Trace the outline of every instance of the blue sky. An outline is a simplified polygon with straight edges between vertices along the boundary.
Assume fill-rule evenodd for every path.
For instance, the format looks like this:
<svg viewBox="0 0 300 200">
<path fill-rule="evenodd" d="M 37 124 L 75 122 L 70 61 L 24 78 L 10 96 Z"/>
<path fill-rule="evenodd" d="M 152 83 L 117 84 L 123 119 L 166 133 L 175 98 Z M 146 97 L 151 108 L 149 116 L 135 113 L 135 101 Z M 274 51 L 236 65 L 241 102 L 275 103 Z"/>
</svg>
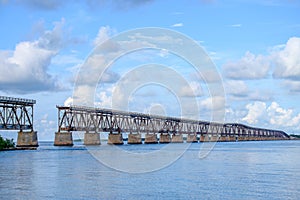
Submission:
<svg viewBox="0 0 300 200">
<path fill-rule="evenodd" d="M 225 91 L 225 98 L 220 98 L 220 105 L 224 104 L 225 120 L 229 122 L 238 122 L 263 127 L 281 129 L 291 133 L 300 133 L 300 109 L 298 101 L 300 96 L 300 0 L 256 0 L 252 1 L 244 0 L 219 1 L 213 0 L 170 1 L 139 0 L 120 1 L 97 0 L 77 1 L 68 0 L 64 1 L 52 0 L 48 1 L 26 0 L 0 0 L 0 18 L 1 32 L 0 55 L 0 95 L 30 98 L 36 99 L 35 114 L 35 126 L 41 140 L 52 140 L 57 129 L 57 112 L 55 106 L 71 103 L 76 76 L 81 66 L 96 46 L 110 37 L 132 29 L 148 27 L 165 28 L 179 32 L 191 38 L 203 47 L 215 64 L 220 74 Z M 147 50 L 133 53 L 116 61 L 107 74 L 105 83 L 97 87 L 95 106 L 111 107 L 112 94 L 116 84 L 124 75 L 137 66 L 152 63 L 158 63 L 169 66 L 187 79 L 196 97 L 200 112 L 198 118 L 208 120 L 213 109 L 218 109 L 218 106 L 212 108 L 208 91 L 204 83 L 193 76 L 193 69 L 179 57 L 168 52 L 153 50 Z M 130 101 L 129 110 L 179 116 L 177 100 L 167 89 L 157 85 L 150 85 L 137 90 Z M 188 92 L 183 90 L 182 96 L 188 100 Z"/>
</svg>

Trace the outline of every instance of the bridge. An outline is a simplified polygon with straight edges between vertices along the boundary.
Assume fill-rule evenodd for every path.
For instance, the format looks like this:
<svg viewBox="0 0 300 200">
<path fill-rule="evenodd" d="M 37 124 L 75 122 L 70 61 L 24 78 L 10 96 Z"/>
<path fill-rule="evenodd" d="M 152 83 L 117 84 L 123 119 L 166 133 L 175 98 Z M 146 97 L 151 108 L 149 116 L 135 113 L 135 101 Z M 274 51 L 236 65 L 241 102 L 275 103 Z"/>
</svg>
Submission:
<svg viewBox="0 0 300 200">
<path fill-rule="evenodd" d="M 215 142 L 238 141 L 274 140 L 282 140 L 289 139 L 289 135 L 282 131 L 278 130 L 267 129 L 252 127 L 237 123 L 220 123 L 187 119 L 144 114 L 133 112 L 127 112 L 108 109 L 104 109 L 78 106 L 57 106 L 58 112 L 58 132 L 55 133 L 55 138 L 54 145 L 61 146 L 73 145 L 72 135 L 72 131 L 84 131 L 84 144 L 89 145 L 100 145 L 100 132 L 108 132 L 108 144 L 123 144 L 122 132 L 128 133 L 128 144 L 142 144 L 142 132 L 144 135 L 144 143 L 158 143 L 157 135 L 159 135 L 159 143 L 167 143 L 174 142 L 178 143 L 186 141 L 187 142 Z"/>
<path fill-rule="evenodd" d="M 0 96 L 0 130 L 19 130 L 18 135 L 17 143 L 17 147 L 38 147 L 37 133 L 33 128 L 33 107 L 36 102 L 35 100 L 21 98 L 17 98 L 2 96 Z"/>
</svg>

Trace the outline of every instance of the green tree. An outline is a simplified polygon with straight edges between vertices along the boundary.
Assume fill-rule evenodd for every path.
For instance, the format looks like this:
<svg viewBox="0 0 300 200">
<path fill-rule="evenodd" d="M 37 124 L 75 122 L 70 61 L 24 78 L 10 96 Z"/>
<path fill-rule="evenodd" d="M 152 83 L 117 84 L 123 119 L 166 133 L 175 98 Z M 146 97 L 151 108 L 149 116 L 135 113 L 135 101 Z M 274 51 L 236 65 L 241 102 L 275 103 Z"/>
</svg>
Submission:
<svg viewBox="0 0 300 200">
<path fill-rule="evenodd" d="M 0 134 L 0 150 L 11 148 L 12 148 L 15 146 L 15 142 L 14 144 L 13 139 L 4 139 Z"/>
</svg>

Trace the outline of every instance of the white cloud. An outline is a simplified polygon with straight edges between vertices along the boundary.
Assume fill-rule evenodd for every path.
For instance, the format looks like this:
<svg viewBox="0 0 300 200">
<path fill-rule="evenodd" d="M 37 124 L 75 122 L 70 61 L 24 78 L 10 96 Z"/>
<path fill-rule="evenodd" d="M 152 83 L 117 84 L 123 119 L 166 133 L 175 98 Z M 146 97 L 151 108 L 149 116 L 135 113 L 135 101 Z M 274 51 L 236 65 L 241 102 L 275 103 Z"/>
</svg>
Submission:
<svg viewBox="0 0 300 200">
<path fill-rule="evenodd" d="M 269 126 L 272 125 L 272 127 L 283 129 L 291 128 L 294 129 L 300 129 L 300 113 L 295 115 L 295 111 L 292 109 L 287 109 L 283 108 L 276 102 L 272 102 L 268 107 L 265 102 L 261 102 L 257 101 L 253 103 L 251 103 L 246 105 L 246 108 L 248 111 L 247 115 L 241 120 L 250 124 L 257 125 L 265 125 Z"/>
<path fill-rule="evenodd" d="M 266 109 L 266 103 L 262 102 L 255 101 L 257 102 L 251 103 L 246 105 L 247 110 L 248 108 L 248 114 L 241 120 L 251 124 L 257 124 L 260 119 L 265 115 Z"/>
<path fill-rule="evenodd" d="M 291 109 L 285 109 L 279 106 L 281 105 L 277 104 L 279 103 L 273 102 L 272 103 L 267 109 L 267 112 L 270 119 L 270 123 L 273 125 L 280 126 L 288 127 L 292 127 L 296 126 L 299 127 L 300 121 L 300 112 L 298 115 L 294 115 L 294 111 Z"/>
<path fill-rule="evenodd" d="M 108 26 L 103 26 L 105 27 L 100 27 L 99 31 L 98 32 L 96 37 L 93 42 L 94 46 L 96 46 L 103 43 L 104 42 L 110 38 L 116 31 L 110 27 Z"/>
<path fill-rule="evenodd" d="M 268 57 L 261 55 L 257 55 L 257 56 L 249 52 L 246 52 L 245 56 L 240 59 L 240 60 L 233 62 L 226 63 L 222 68 L 224 73 L 227 78 L 234 79 L 258 79 L 265 78 L 267 75 L 269 71 L 270 67 L 270 62 Z"/>
<path fill-rule="evenodd" d="M 212 97 L 206 98 L 200 101 L 199 104 L 200 109 L 211 110 L 219 110 L 224 109 L 225 112 L 225 98 L 221 96 L 214 96 L 216 97 Z"/>
<path fill-rule="evenodd" d="M 292 79 L 300 80 L 300 38 L 295 37 L 291 37 L 288 41 L 282 50 L 279 51 L 274 53 L 273 58 L 275 61 L 275 69 L 273 75 L 275 78 L 279 78 Z"/>
<path fill-rule="evenodd" d="M 183 23 L 176 23 L 171 26 L 172 27 L 182 27 L 183 25 Z"/>
<path fill-rule="evenodd" d="M 55 79 L 53 76 L 48 73 L 48 68 L 51 62 L 54 57 L 62 47 L 64 42 L 63 33 L 62 27 L 63 29 L 64 20 L 60 21 L 62 22 L 55 23 L 55 28 L 51 31 L 45 31 L 43 35 L 38 39 L 34 41 L 29 41 L 21 42 L 17 44 L 14 51 L 6 51 L 0 50 L 0 90 L 8 92 L 25 93 L 30 92 L 34 92 L 46 90 L 55 90 L 60 89 L 59 83 Z"/>
<path fill-rule="evenodd" d="M 232 95 L 238 97 L 243 97 L 247 96 L 249 91 L 248 88 L 248 87 L 244 81 L 238 80 L 227 80 L 224 85 L 225 87 L 226 94 Z"/>
</svg>

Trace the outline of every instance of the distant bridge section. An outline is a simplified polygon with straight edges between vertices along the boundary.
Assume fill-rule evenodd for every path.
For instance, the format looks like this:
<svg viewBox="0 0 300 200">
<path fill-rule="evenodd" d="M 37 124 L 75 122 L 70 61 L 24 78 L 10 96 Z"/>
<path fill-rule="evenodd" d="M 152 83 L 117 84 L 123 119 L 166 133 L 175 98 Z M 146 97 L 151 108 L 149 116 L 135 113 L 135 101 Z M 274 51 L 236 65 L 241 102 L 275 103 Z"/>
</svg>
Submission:
<svg viewBox="0 0 300 200">
<path fill-rule="evenodd" d="M 17 146 L 22 147 L 38 147 L 37 140 L 37 133 L 33 129 L 33 108 L 36 101 L 31 99 L 17 98 L 12 97 L 0 96 L 0 130 L 19 130 L 18 137 Z M 28 132 L 23 132 L 25 130 Z"/>
<path fill-rule="evenodd" d="M 195 142 L 200 135 L 200 142 L 205 141 L 225 141 L 248 140 L 268 140 L 289 139 L 289 135 L 282 131 L 252 127 L 236 123 L 220 123 L 195 120 L 144 114 L 133 112 L 127 112 L 108 109 L 92 108 L 88 107 L 72 106 L 68 107 L 62 106 L 57 106 L 58 112 L 58 133 L 74 131 L 82 131 L 98 133 L 99 132 L 108 132 L 112 134 L 114 132 L 120 133 L 125 132 L 129 133 L 129 135 L 134 134 L 138 136 L 140 133 L 151 134 L 156 134 L 160 133 L 161 136 L 170 135 L 177 137 L 181 142 L 182 134 L 187 134 L 188 138 L 193 138 L 189 136 L 194 136 L 193 142 Z M 167 141 L 172 141 L 170 136 Z M 162 138 L 160 137 L 160 143 Z"/>
<path fill-rule="evenodd" d="M 5 130 L 29 130 L 27 129 L 33 130 L 33 106 L 36 102 L 35 100 L 19 98 L 0 96 L 0 129 Z"/>
</svg>

